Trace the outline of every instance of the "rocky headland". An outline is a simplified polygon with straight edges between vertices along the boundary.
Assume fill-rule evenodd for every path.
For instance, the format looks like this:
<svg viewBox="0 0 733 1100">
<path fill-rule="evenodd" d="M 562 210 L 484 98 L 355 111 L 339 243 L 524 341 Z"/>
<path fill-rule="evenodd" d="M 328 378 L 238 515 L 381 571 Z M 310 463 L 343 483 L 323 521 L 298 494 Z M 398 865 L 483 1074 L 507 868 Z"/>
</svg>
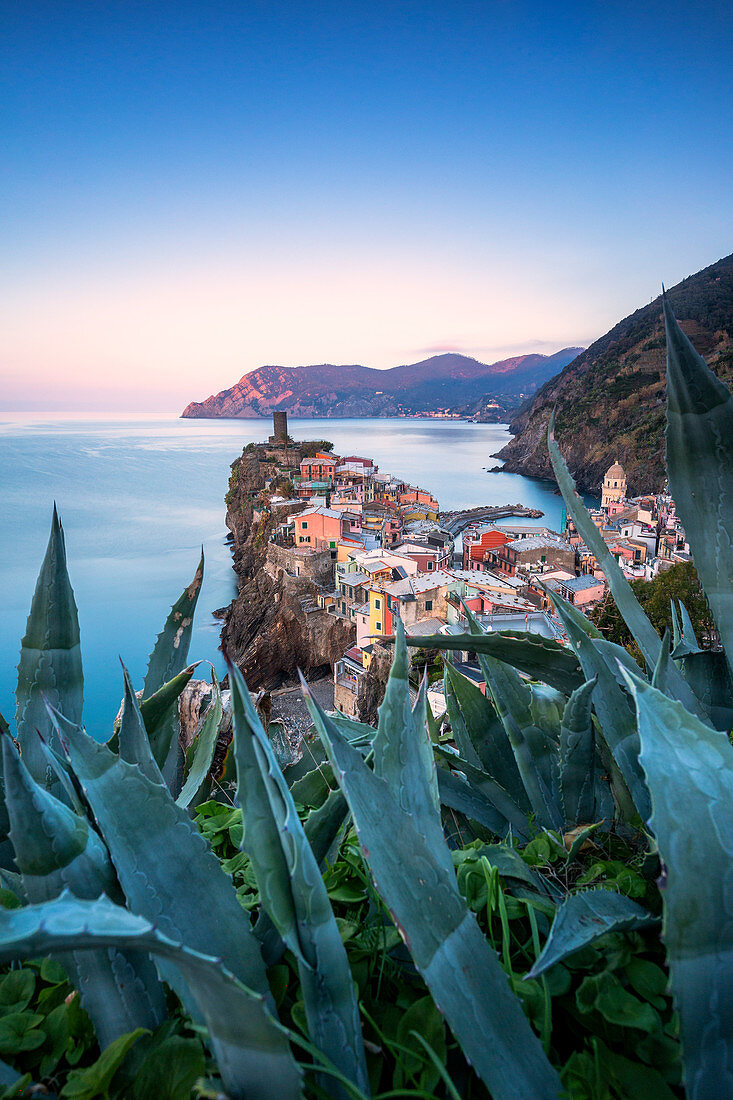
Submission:
<svg viewBox="0 0 733 1100">
<path fill-rule="evenodd" d="M 271 494 L 265 493 L 265 482 L 274 461 L 298 469 L 301 458 L 314 451 L 315 444 L 290 444 L 285 448 L 263 444 L 249 447 L 233 464 L 226 501 L 227 507 L 226 522 L 231 535 L 234 567 L 238 581 L 238 594 L 232 604 L 218 612 L 222 618 L 222 648 L 241 669 L 251 691 L 263 688 L 271 690 L 297 681 L 298 668 L 308 679 L 330 674 L 333 663 L 355 639 L 355 626 L 317 606 L 318 586 L 310 576 L 292 576 L 277 566 L 275 551 L 269 541 L 271 533 L 289 516 L 303 510 L 307 503 L 301 500 L 271 502 Z"/>
</svg>

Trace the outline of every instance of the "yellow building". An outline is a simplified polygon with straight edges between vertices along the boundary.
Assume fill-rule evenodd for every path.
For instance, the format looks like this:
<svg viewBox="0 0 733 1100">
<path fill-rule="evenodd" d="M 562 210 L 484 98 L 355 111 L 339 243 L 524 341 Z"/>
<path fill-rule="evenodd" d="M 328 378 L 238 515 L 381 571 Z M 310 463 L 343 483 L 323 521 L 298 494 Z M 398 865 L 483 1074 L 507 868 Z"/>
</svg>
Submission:
<svg viewBox="0 0 733 1100">
<path fill-rule="evenodd" d="M 614 503 L 624 500 L 626 496 L 627 483 L 625 473 L 622 466 L 616 461 L 606 472 L 603 482 L 602 490 L 601 507 L 605 508 Z"/>
<path fill-rule="evenodd" d="M 387 599 L 384 590 L 380 587 L 375 586 L 370 589 L 369 594 L 369 633 L 371 637 L 383 636 L 392 632 L 388 621 L 390 617 L 387 608 Z"/>
</svg>

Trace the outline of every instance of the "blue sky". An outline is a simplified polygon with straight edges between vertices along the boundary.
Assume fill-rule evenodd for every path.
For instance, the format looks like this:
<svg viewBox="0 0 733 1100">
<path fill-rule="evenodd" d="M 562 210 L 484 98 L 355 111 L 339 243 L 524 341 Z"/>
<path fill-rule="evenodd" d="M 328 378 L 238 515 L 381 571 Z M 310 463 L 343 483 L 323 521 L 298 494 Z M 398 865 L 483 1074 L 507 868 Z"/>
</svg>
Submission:
<svg viewBox="0 0 733 1100">
<path fill-rule="evenodd" d="M 360 362 L 382 367 L 423 358 L 427 349 L 454 347 L 483 359 L 590 342 L 658 291 L 733 250 L 732 16 L 723 3 L 318 3 L 30 3 L 3 5 L 3 142 L 2 322 L 8 336 L 0 370 L 4 407 L 171 409 L 219 389 L 263 363 Z"/>
</svg>

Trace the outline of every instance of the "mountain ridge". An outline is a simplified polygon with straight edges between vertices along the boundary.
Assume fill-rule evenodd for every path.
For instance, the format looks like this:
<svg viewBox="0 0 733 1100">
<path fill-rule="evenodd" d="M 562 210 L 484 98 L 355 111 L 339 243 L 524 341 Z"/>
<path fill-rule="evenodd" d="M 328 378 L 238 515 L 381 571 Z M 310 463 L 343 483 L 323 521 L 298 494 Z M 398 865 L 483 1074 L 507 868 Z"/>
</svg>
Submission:
<svg viewBox="0 0 733 1100">
<path fill-rule="evenodd" d="M 553 406 L 556 410 L 556 435 L 579 489 L 598 496 L 604 471 L 616 460 L 624 466 L 630 494 L 659 491 L 664 479 L 665 345 L 660 296 L 621 320 L 543 386 L 519 408 L 509 424 L 514 437 L 495 457 L 504 461 L 503 471 L 554 479 L 546 445 L 547 425 Z M 668 289 L 667 296 L 681 326 L 713 370 L 730 385 L 733 380 L 733 255 L 726 256 Z"/>
<path fill-rule="evenodd" d="M 265 365 L 246 374 L 234 385 L 200 402 L 191 402 L 182 413 L 183 418 L 203 418 L 268 416 L 276 409 L 286 411 L 294 416 L 368 416 L 405 415 L 432 411 L 442 399 L 444 408 L 463 406 L 489 392 L 511 398 L 516 407 L 520 395 L 530 393 L 579 353 L 579 348 L 566 348 L 550 356 L 532 352 L 487 364 L 474 358 L 451 352 L 438 354 L 415 363 L 379 370 L 358 364 L 315 364 L 292 367 Z"/>
</svg>

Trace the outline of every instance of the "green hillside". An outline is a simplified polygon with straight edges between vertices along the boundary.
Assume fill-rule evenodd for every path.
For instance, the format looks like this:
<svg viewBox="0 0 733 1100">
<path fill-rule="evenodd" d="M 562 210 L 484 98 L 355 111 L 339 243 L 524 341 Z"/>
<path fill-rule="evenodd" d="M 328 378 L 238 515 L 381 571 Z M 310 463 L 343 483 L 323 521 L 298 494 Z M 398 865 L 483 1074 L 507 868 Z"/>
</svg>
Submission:
<svg viewBox="0 0 733 1100">
<path fill-rule="evenodd" d="M 547 421 L 552 407 L 557 409 L 557 434 L 580 489 L 597 494 L 604 471 L 617 459 L 625 466 L 631 494 L 659 490 L 664 478 L 664 387 L 665 349 L 660 297 L 624 319 L 539 390 L 511 424 L 516 438 L 499 454 L 508 470 L 543 477 L 552 477 L 545 441 Z M 733 254 L 687 278 L 668 291 L 670 302 L 684 330 L 712 368 L 729 383 L 733 380 Z"/>
</svg>

